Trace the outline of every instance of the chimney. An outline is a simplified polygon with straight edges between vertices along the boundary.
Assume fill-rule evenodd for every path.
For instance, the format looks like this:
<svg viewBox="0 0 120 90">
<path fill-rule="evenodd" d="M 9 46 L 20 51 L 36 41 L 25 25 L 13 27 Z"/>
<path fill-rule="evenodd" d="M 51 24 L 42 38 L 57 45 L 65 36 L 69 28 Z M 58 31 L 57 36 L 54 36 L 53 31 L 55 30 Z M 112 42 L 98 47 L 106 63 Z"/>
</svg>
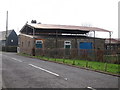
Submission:
<svg viewBox="0 0 120 90">
<path fill-rule="evenodd" d="M 35 20 L 33 20 L 30 22 L 36 24 L 38 22 Z"/>
</svg>

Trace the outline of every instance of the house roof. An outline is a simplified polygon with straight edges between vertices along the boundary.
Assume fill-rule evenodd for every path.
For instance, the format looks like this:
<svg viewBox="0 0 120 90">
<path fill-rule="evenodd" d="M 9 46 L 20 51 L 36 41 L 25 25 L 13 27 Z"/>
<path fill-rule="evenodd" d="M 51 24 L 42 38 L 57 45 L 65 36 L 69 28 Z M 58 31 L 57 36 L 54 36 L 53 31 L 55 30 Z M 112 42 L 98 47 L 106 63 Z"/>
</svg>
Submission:
<svg viewBox="0 0 120 90">
<path fill-rule="evenodd" d="M 44 32 L 54 32 L 55 33 L 57 29 L 58 33 L 66 33 L 79 34 L 83 34 L 87 33 L 91 31 L 98 31 L 107 32 L 111 32 L 111 31 L 100 28 L 94 27 L 79 26 L 67 25 L 61 25 L 47 24 L 38 24 L 34 23 L 36 24 L 30 23 L 29 25 L 28 22 L 25 26 L 27 26 L 31 28 L 34 28 L 40 31 L 40 30 Z M 22 32 L 23 32 L 23 29 L 24 27 L 19 31 Z"/>
<path fill-rule="evenodd" d="M 6 40 L 6 31 L 1 31 L 0 34 L 0 40 Z M 8 37 L 13 30 L 8 30 L 8 35 L 7 35 Z"/>
<path fill-rule="evenodd" d="M 47 29 L 45 28 L 50 29 L 61 29 L 72 30 L 76 30 L 89 31 L 98 31 L 107 32 L 111 32 L 111 31 L 100 28 L 94 27 L 80 26 L 66 25 L 60 25 L 46 24 L 27 24 L 35 28 L 38 28 Z"/>
</svg>

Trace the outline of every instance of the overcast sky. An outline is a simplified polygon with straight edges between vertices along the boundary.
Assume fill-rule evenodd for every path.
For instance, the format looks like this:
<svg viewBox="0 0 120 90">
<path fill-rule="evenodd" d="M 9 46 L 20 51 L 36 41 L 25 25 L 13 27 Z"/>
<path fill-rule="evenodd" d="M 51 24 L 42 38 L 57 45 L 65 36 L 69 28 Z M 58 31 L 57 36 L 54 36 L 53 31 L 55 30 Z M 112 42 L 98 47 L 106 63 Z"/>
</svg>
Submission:
<svg viewBox="0 0 120 90">
<path fill-rule="evenodd" d="M 6 29 L 6 12 L 8 9 L 9 15 L 9 22 L 8 29 L 13 29 L 18 33 L 23 26 L 27 21 L 29 22 L 32 20 L 37 20 L 37 22 L 40 22 L 44 24 L 52 24 L 71 25 L 75 25 L 79 26 L 84 25 L 89 25 L 95 27 L 103 28 L 107 30 L 113 31 L 112 37 L 115 38 L 119 37 L 118 36 L 118 1 L 120 1 L 120 0 L 1 0 L 0 3 L 0 31 L 5 31 Z M 97 33 L 96 36 L 101 37 L 108 37 L 109 34 L 107 33 Z"/>
</svg>

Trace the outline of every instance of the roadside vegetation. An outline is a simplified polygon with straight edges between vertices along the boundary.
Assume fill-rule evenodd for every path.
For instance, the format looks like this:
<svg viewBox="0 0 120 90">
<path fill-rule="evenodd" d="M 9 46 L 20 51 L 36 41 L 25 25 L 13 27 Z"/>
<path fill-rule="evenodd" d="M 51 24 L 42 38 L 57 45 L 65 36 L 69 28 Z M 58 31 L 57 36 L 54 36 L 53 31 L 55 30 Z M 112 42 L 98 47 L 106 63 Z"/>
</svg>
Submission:
<svg viewBox="0 0 120 90">
<path fill-rule="evenodd" d="M 22 54 L 24 53 L 20 54 L 20 55 L 27 56 L 34 58 L 39 58 L 37 59 L 52 61 L 62 63 L 76 66 L 84 68 L 88 68 L 94 70 L 106 72 L 113 74 L 115 74 L 120 75 L 120 68 L 119 70 L 120 66 L 119 64 L 114 64 L 102 62 L 93 61 L 83 60 L 79 60 L 65 59 L 51 58 L 43 56 L 31 56 L 27 54 Z"/>
</svg>

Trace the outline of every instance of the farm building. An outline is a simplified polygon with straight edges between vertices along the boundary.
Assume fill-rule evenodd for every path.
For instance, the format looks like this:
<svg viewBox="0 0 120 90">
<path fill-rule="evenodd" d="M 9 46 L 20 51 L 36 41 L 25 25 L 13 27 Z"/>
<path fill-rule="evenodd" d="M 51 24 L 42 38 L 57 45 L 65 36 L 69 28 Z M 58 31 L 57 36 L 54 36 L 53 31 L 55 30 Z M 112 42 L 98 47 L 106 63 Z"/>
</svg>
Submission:
<svg viewBox="0 0 120 90">
<path fill-rule="evenodd" d="M 107 50 L 111 49 L 112 50 L 118 50 L 119 49 L 120 51 L 120 40 L 116 38 L 110 38 L 112 39 L 108 38 L 106 39 L 105 40 L 105 45 Z M 111 43 L 108 42 L 111 41 Z"/>
<path fill-rule="evenodd" d="M 75 57 L 75 55 L 79 56 L 81 54 L 81 50 L 93 50 L 98 48 L 100 49 L 104 49 L 105 41 L 104 39 L 92 37 L 88 37 L 87 34 L 88 33 L 92 31 L 95 32 L 95 31 L 99 31 L 110 32 L 110 31 L 99 28 L 93 27 L 78 26 L 64 25 L 55 25 L 47 24 L 29 23 L 31 24 L 26 23 L 20 31 L 19 40 L 19 44 L 20 52 L 22 53 L 26 53 L 31 55 L 35 55 L 46 56 L 55 57 L 56 55 L 60 58 L 66 56 Z M 91 53 L 91 51 L 88 52 Z"/>
<path fill-rule="evenodd" d="M 117 38 L 109 38 L 105 39 L 105 47 L 108 52 L 112 51 L 111 54 L 113 55 L 120 54 L 120 40 Z M 110 40 L 110 44 L 109 42 Z"/>
<path fill-rule="evenodd" d="M 0 45 L 2 48 L 4 52 L 5 48 L 6 47 L 7 47 L 7 51 L 16 51 L 17 50 L 18 42 L 18 37 L 15 31 L 13 30 L 8 30 L 7 33 L 7 39 L 6 36 L 6 31 L 4 31 L 0 32 L 0 38 L 1 36 L 0 41 Z M 11 49 L 10 50 L 10 48 L 11 48 Z"/>
</svg>

